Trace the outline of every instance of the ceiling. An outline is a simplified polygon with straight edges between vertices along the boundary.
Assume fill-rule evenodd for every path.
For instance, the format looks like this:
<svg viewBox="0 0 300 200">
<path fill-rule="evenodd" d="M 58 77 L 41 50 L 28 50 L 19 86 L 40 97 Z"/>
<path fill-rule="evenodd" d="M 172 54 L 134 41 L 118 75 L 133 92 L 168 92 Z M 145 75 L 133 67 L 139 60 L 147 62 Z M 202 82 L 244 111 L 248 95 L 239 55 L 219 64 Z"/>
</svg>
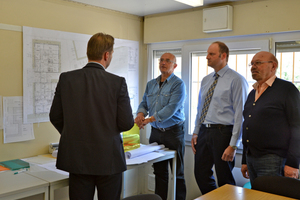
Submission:
<svg viewBox="0 0 300 200">
<path fill-rule="evenodd" d="M 122 12 L 139 16 L 144 16 L 154 14 L 168 12 L 192 8 L 194 7 L 172 0 L 68 0 L 70 1 L 77 2 L 90 5 L 104 8 L 108 9 Z M 204 6 L 206 6 L 212 4 L 221 3 L 225 2 L 242 1 L 240 0 L 204 0 Z"/>
</svg>

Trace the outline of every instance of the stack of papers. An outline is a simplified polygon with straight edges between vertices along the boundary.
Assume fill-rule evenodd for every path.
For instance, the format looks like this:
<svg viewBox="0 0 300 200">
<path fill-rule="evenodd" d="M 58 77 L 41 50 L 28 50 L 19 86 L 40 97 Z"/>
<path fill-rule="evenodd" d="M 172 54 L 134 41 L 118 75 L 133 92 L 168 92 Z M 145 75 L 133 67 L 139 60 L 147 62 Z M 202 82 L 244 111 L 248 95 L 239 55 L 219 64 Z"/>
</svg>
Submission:
<svg viewBox="0 0 300 200">
<path fill-rule="evenodd" d="M 126 164 L 129 165 L 139 164 L 149 162 L 147 161 L 151 160 L 164 156 L 164 154 L 160 152 L 158 152 L 166 147 L 163 145 L 159 145 L 156 143 L 151 143 L 153 144 L 145 145 L 141 146 L 140 148 L 125 152 L 126 160 Z"/>
</svg>

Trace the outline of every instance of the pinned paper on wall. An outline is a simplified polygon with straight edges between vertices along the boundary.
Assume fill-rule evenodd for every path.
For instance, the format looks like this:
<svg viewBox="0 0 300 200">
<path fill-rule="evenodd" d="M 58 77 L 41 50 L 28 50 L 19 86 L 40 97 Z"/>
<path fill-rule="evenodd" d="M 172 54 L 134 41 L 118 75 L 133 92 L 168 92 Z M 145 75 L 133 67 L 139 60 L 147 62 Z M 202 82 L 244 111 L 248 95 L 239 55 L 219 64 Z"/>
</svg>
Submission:
<svg viewBox="0 0 300 200">
<path fill-rule="evenodd" d="M 59 79 L 59 75 L 63 72 L 79 69 L 85 66 L 88 61 L 86 53 L 87 44 L 92 35 L 53 30 L 36 28 L 23 26 L 23 88 L 24 102 L 23 117 L 24 123 L 36 123 L 49 121 L 49 113 L 56 86 Z M 113 58 L 107 71 L 125 78 L 127 84 L 132 110 L 136 111 L 139 104 L 138 84 L 139 78 L 139 42 L 115 38 Z"/>
<path fill-rule="evenodd" d="M 20 96 L 16 96 L 14 97 L 3 97 L 3 130 L 4 140 L 3 138 L 4 143 L 18 142 L 30 140 L 35 139 L 34 137 L 33 128 L 33 124 L 23 124 L 23 98 Z"/>
</svg>

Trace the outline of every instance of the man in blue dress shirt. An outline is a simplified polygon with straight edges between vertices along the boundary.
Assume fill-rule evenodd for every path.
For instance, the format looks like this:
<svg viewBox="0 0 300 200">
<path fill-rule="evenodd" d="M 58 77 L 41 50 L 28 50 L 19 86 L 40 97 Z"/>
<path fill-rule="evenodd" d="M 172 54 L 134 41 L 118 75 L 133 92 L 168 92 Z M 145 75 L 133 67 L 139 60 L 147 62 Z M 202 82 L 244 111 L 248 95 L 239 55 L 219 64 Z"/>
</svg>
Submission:
<svg viewBox="0 0 300 200">
<path fill-rule="evenodd" d="M 201 84 L 198 103 L 198 108 L 193 135 L 191 142 L 192 148 L 195 155 L 195 165 L 194 172 L 197 183 L 203 195 L 217 188 L 212 168 L 214 164 L 218 181 L 218 185 L 230 184 L 235 185 L 235 180 L 232 174 L 235 162 L 235 153 L 240 141 L 242 123 L 243 119 L 242 114 L 243 106 L 247 98 L 248 84 L 244 77 L 235 71 L 229 68 L 227 64 L 229 55 L 229 49 L 223 42 L 214 42 L 209 47 L 207 51 L 207 57 L 208 65 L 214 69 L 214 72 L 204 77 Z M 216 78 L 217 81 L 210 103 L 205 103 L 207 93 Z M 208 106 L 206 117 L 201 116 L 203 108 Z"/>
<path fill-rule="evenodd" d="M 146 89 L 142 101 L 139 106 L 137 112 L 137 116 L 135 120 L 136 124 L 142 129 L 146 124 L 150 123 L 152 128 L 151 131 L 151 135 L 149 141 L 151 143 L 156 142 L 159 144 L 164 144 L 167 148 L 177 151 L 176 189 L 176 200 L 184 200 L 186 197 L 186 189 L 184 175 L 184 153 L 185 149 L 184 136 L 184 123 L 185 119 L 184 110 L 184 103 L 186 96 L 186 90 L 184 82 L 173 73 L 175 68 L 177 67 L 176 58 L 172 53 L 166 53 L 161 56 L 159 66 L 161 73 L 161 75 L 147 83 Z M 155 193 L 159 195 L 163 200 L 167 200 L 168 188 L 168 165 L 171 160 L 168 160 L 153 164 L 155 177 Z M 150 116 L 149 117 L 145 119 L 146 116 Z"/>
</svg>

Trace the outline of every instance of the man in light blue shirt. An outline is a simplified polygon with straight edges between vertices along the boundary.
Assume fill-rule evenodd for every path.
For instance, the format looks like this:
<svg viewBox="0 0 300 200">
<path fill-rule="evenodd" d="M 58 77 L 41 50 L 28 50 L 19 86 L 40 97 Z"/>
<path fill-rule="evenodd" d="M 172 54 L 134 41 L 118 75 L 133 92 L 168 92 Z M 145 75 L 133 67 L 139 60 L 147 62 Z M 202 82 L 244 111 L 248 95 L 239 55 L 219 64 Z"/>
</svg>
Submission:
<svg viewBox="0 0 300 200">
<path fill-rule="evenodd" d="M 172 53 L 166 53 L 161 56 L 159 66 L 161 73 L 161 75 L 147 83 L 146 89 L 142 101 L 138 107 L 137 114 L 135 121 L 139 128 L 143 128 L 148 122 L 152 126 L 151 133 L 149 140 L 150 143 L 156 142 L 159 144 L 164 144 L 167 148 L 177 151 L 176 188 L 176 200 L 185 200 L 186 196 L 186 189 L 184 175 L 184 153 L 185 149 L 184 136 L 184 123 L 185 119 L 184 110 L 184 103 L 186 96 L 186 90 L 184 82 L 173 73 L 175 68 L 177 67 L 176 58 Z M 155 193 L 159 195 L 163 200 L 167 200 L 168 186 L 168 165 L 170 160 L 153 164 L 155 177 Z M 146 116 L 150 116 L 149 117 L 145 119 Z"/>
<path fill-rule="evenodd" d="M 199 94 L 198 107 L 194 131 L 191 143 L 193 151 L 195 155 L 195 166 L 194 171 L 196 180 L 199 188 L 203 194 L 210 192 L 216 188 L 216 184 L 212 169 L 214 164 L 215 170 L 218 180 L 218 185 L 230 184 L 235 185 L 235 181 L 232 172 L 235 162 L 235 153 L 241 137 L 241 128 L 243 119 L 242 114 L 243 106 L 247 98 L 248 88 L 248 84 L 244 77 L 239 74 L 235 71 L 229 68 L 227 64 L 229 55 L 229 49 L 223 42 L 214 42 L 209 46 L 207 53 L 208 66 L 213 68 L 214 72 L 203 78 Z M 200 120 L 205 101 L 209 88 L 218 76 L 216 85 L 212 96 L 211 101 L 208 105 L 207 113 L 203 121 Z"/>
</svg>

